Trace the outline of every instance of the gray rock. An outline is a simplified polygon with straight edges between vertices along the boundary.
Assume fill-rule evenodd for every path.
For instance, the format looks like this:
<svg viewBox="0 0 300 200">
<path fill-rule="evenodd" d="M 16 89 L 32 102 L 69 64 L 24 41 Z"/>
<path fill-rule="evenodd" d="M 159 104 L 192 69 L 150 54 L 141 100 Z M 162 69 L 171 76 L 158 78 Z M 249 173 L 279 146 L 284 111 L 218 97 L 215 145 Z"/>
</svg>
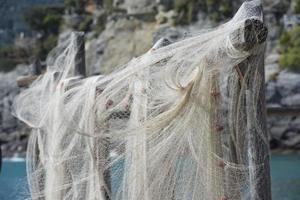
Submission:
<svg viewBox="0 0 300 200">
<path fill-rule="evenodd" d="M 87 75 L 99 74 L 101 71 L 101 64 L 103 59 L 103 55 L 107 44 L 107 40 L 105 38 L 101 37 L 97 39 L 93 39 L 86 42 L 86 47 L 85 45 L 86 51 L 86 57 Z"/>
<path fill-rule="evenodd" d="M 273 126 L 275 127 L 271 127 L 269 130 L 271 135 L 271 138 L 274 138 L 278 140 L 282 140 L 281 139 L 284 133 L 288 128 L 287 126 Z"/>
<path fill-rule="evenodd" d="M 285 106 L 291 107 L 295 107 L 300 106 L 300 92 L 299 94 L 289 95 L 291 96 L 286 97 L 281 100 L 281 104 Z"/>
<path fill-rule="evenodd" d="M 184 37 L 184 30 L 180 28 L 176 28 L 172 26 L 168 25 L 161 25 L 158 29 L 153 35 L 153 44 L 155 44 L 159 39 L 164 38 L 165 38 L 173 42 L 174 42 Z"/>
<path fill-rule="evenodd" d="M 106 74 L 123 65 L 133 58 L 141 55 L 151 49 L 152 43 L 152 36 L 156 29 L 156 25 L 153 23 L 144 22 L 133 17 L 127 18 L 109 18 L 105 29 L 97 39 L 86 40 L 86 57 L 87 65 L 91 67 L 88 70 L 87 68 L 88 74 L 99 73 Z"/>
<path fill-rule="evenodd" d="M 296 135 L 295 137 L 292 137 L 285 141 L 284 144 L 288 147 L 293 148 L 300 144 L 300 135 Z"/>
<path fill-rule="evenodd" d="M 298 136 L 298 133 L 295 131 L 290 131 L 292 130 L 288 131 L 285 133 L 284 132 L 283 138 L 286 140 L 288 140 Z"/>
<path fill-rule="evenodd" d="M 299 14 L 297 15 L 284 15 L 283 20 L 285 30 L 290 30 L 295 27 L 299 25 L 300 25 L 300 16 Z"/>
<path fill-rule="evenodd" d="M 280 70 L 279 64 L 277 63 L 267 64 L 266 62 L 265 69 L 265 81 L 272 81 L 276 80 L 278 74 Z"/>
<path fill-rule="evenodd" d="M 2 119 L 1 123 L 2 127 L 2 130 L 5 131 L 9 129 L 11 129 L 17 126 L 17 120 L 13 117 L 11 111 L 12 113 L 12 108 L 11 103 L 12 105 L 12 99 L 10 99 L 10 96 L 6 96 L 2 101 L 3 108 L 2 109 Z"/>
<path fill-rule="evenodd" d="M 290 129 L 289 125 L 292 119 L 292 118 L 288 116 L 289 117 L 275 116 L 269 116 L 267 120 L 269 129 L 271 136 L 271 138 L 274 138 L 279 140 L 282 139 L 284 133 L 288 131 Z"/>
<path fill-rule="evenodd" d="M 160 24 L 167 24 L 171 25 L 175 24 L 175 20 L 178 14 L 173 10 L 167 11 L 162 10 L 164 9 L 159 8 L 158 14 L 155 17 L 157 23 Z"/>
<path fill-rule="evenodd" d="M 123 5 L 124 4 L 124 0 L 113 0 L 113 6 L 115 7 L 119 7 Z"/>
<path fill-rule="evenodd" d="M 157 2 L 158 4 L 163 6 L 165 10 L 169 10 L 173 7 L 174 1 L 172 0 L 157 0 Z"/>
<path fill-rule="evenodd" d="M 30 67 L 25 65 L 19 65 L 15 70 L 8 73 L 0 73 L 0 143 L 4 142 L 13 141 L 15 137 L 13 133 L 17 130 L 21 130 L 24 125 L 19 122 L 12 114 L 12 104 L 15 97 L 21 90 L 17 85 L 16 81 L 19 76 L 28 74 L 30 71 Z"/>
<path fill-rule="evenodd" d="M 274 64 L 278 63 L 278 62 L 280 55 L 277 53 L 273 53 L 269 55 L 268 55 L 265 60 L 265 63 L 268 64 Z"/>
<path fill-rule="evenodd" d="M 295 94 L 300 93 L 300 74 L 298 74 L 286 71 L 281 71 L 277 77 L 276 86 L 276 87 L 280 95 L 284 98 L 290 96 L 291 94 Z"/>
<path fill-rule="evenodd" d="M 266 7 L 266 11 L 269 12 L 274 13 L 276 19 L 280 19 L 288 10 L 290 6 L 290 2 L 286 0 L 264 0 L 264 4 Z"/>
<path fill-rule="evenodd" d="M 141 14 L 145 14 L 152 13 L 154 12 L 154 8 L 157 6 L 156 1 L 150 0 L 124 0 L 123 2 L 119 0 L 118 3 L 114 3 L 119 5 L 119 8 L 127 10 L 127 13 L 131 15 Z"/>
<path fill-rule="evenodd" d="M 266 85 L 266 94 L 265 92 L 266 97 L 266 101 L 269 103 L 273 102 L 272 103 L 277 102 L 275 101 L 276 97 L 276 84 L 273 82 L 268 82 Z"/>
<path fill-rule="evenodd" d="M 290 125 L 289 125 L 291 129 L 298 130 L 300 134 L 300 116 L 299 116 L 296 118 L 291 120 Z"/>
<path fill-rule="evenodd" d="M 76 13 L 71 13 L 73 14 L 65 15 L 64 18 L 65 23 L 68 27 L 72 27 L 73 28 L 78 26 L 83 19 L 82 16 Z"/>
<path fill-rule="evenodd" d="M 269 40 L 273 41 L 278 39 L 280 35 L 280 26 L 278 25 L 278 21 L 276 20 L 275 15 L 274 13 L 267 13 L 265 17 L 265 19 L 269 25 L 270 25 L 272 26 L 268 26 L 268 31 L 269 29 L 268 36 Z"/>
</svg>

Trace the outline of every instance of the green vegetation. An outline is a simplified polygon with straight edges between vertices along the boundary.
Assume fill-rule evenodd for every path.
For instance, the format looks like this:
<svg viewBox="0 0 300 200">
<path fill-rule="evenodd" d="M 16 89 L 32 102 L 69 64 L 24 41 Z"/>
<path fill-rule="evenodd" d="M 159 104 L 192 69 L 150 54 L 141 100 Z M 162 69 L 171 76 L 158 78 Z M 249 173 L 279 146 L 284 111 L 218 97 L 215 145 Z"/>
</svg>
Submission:
<svg viewBox="0 0 300 200">
<path fill-rule="evenodd" d="M 24 17 L 25 22 L 28 24 L 31 29 L 40 33 L 44 35 L 57 34 L 58 34 L 60 25 L 61 25 L 62 21 L 62 16 L 64 11 L 64 7 L 54 7 L 40 6 L 36 6 L 25 12 Z"/>
<path fill-rule="evenodd" d="M 279 61 L 280 65 L 282 68 L 286 68 L 290 70 L 300 72 L 300 26 L 298 26 L 286 32 L 281 36 L 280 41 L 280 49 L 282 53 Z"/>
<path fill-rule="evenodd" d="M 294 10 L 296 14 L 300 14 L 300 0 L 296 0 L 295 9 L 296 10 Z"/>
<path fill-rule="evenodd" d="M 62 7 L 37 6 L 25 12 L 24 17 L 25 22 L 29 25 L 30 28 L 40 34 L 42 36 L 38 40 L 36 46 L 32 51 L 33 57 L 38 57 L 41 59 L 45 59 L 49 51 L 56 46 L 58 34 L 63 21 L 64 8 Z"/>
<path fill-rule="evenodd" d="M 178 24 L 188 24 L 195 20 L 195 13 L 197 6 L 197 0 L 175 0 L 174 3 L 174 7 L 178 14 L 178 16 L 175 23 Z"/>
<path fill-rule="evenodd" d="M 26 51 L 22 49 L 16 47 L 12 45 L 5 45 L 0 46 L 0 71 L 7 72 L 14 69 L 17 64 L 21 63 L 26 61 L 27 56 L 28 56 Z"/>
<path fill-rule="evenodd" d="M 107 15 L 111 14 L 114 10 L 113 4 L 113 0 L 103 0 L 103 4 L 105 11 Z"/>
<path fill-rule="evenodd" d="M 83 17 L 83 18 L 79 24 L 77 28 L 76 26 L 76 30 L 81 31 L 87 32 L 90 31 L 93 20 L 92 16 L 87 14 L 81 16 Z"/>
<path fill-rule="evenodd" d="M 231 1 L 229 0 L 175 0 L 174 3 L 174 8 L 177 12 L 179 15 L 177 21 L 176 19 L 176 24 L 188 24 L 196 20 L 196 17 L 197 11 L 201 10 L 206 13 L 207 13 L 210 18 L 215 22 L 218 22 L 225 19 L 232 17 L 233 13 L 233 6 Z"/>
<path fill-rule="evenodd" d="M 3 72 L 8 72 L 14 69 L 18 63 L 15 60 L 6 58 L 1 58 L 0 61 L 0 71 Z"/>
<path fill-rule="evenodd" d="M 228 18 L 232 17 L 233 13 L 233 8 L 232 1 L 228 0 L 205 0 L 202 5 L 202 6 L 205 12 L 206 11 L 209 16 L 214 22 L 218 22 L 222 20 L 228 19 Z"/>
<path fill-rule="evenodd" d="M 104 30 L 106 22 L 107 16 L 113 13 L 115 10 L 113 6 L 113 0 L 100 0 L 101 3 L 97 3 L 102 5 L 105 11 L 104 13 L 100 14 L 100 16 L 99 17 L 95 19 L 95 24 L 93 24 L 93 20 L 94 20 L 92 15 L 86 8 L 88 5 L 89 0 L 65 0 L 64 2 L 65 8 L 68 13 L 75 13 L 79 15 L 81 19 L 79 23 L 77 24 L 64 24 L 67 26 L 71 26 L 72 29 L 78 31 L 82 31 L 86 32 L 91 31 L 91 29 L 95 30 L 98 34 Z"/>
<path fill-rule="evenodd" d="M 64 0 L 64 4 L 66 9 L 69 10 L 71 11 L 69 12 L 73 12 L 76 13 L 81 14 L 85 13 L 85 7 L 87 3 L 87 0 Z"/>
<path fill-rule="evenodd" d="M 40 35 L 36 42 L 34 49 L 15 46 L 13 45 L 15 44 L 3 45 L 0 46 L 0 71 L 8 71 L 13 70 L 16 65 L 21 63 L 25 63 L 29 61 L 31 56 L 34 57 L 38 57 L 41 59 L 45 59 L 50 50 L 56 46 L 58 36 L 60 27 L 62 24 L 63 20 L 62 16 L 64 12 L 64 8 L 62 7 L 36 6 L 25 12 L 23 17 L 25 21 L 31 29 Z"/>
</svg>

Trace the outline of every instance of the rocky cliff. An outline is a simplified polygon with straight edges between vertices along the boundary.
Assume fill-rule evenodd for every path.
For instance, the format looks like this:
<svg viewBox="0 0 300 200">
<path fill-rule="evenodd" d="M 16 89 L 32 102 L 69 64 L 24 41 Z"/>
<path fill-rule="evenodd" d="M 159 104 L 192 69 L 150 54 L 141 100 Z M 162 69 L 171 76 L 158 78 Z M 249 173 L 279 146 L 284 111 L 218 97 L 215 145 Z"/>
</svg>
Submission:
<svg viewBox="0 0 300 200">
<path fill-rule="evenodd" d="M 196 0 L 189 1 L 185 0 L 159 0 L 155 1 L 143 0 L 111 0 L 107 1 L 97 0 L 91 1 L 85 4 L 85 14 L 68 8 L 65 17 L 65 25 L 58 39 L 63 40 L 69 36 L 71 30 L 78 28 L 77 24 L 83 24 L 86 32 L 86 61 L 88 74 L 105 74 L 126 63 L 133 57 L 143 54 L 150 49 L 152 44 L 162 37 L 175 41 L 200 31 L 204 28 L 211 27 L 223 22 L 237 10 L 242 0 L 229 1 L 223 0 L 216 3 L 218 11 L 207 3 L 216 1 L 204 1 L 205 5 Z M 265 10 L 265 17 L 269 30 L 269 38 L 266 59 L 266 96 L 268 105 L 277 107 L 300 106 L 300 74 L 290 72 L 286 70 L 281 70 L 278 63 L 279 56 L 278 41 L 284 27 L 283 18 L 286 13 L 291 13 L 293 9 L 293 0 L 264 0 Z M 0 74 L 0 93 L 1 97 L 0 104 L 0 139 L 2 143 L 2 148 L 6 156 L 10 156 L 15 152 L 24 152 L 28 129 L 11 116 L 11 101 L 20 90 L 15 83 L 17 77 L 30 72 L 30 67 L 19 66 L 16 70 L 5 74 Z M 269 116 L 268 124 L 271 135 L 271 147 L 275 149 L 287 149 L 300 150 L 300 116 Z"/>
</svg>

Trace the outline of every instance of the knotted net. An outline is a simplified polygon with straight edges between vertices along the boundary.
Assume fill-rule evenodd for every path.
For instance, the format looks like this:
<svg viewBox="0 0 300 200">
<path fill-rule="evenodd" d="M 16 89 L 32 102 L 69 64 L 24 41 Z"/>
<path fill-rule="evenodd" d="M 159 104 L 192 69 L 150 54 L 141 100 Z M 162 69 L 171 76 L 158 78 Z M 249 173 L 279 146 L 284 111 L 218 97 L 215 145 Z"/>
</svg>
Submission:
<svg viewBox="0 0 300 200">
<path fill-rule="evenodd" d="M 259 1 L 250 1 L 244 3 L 232 20 L 218 27 L 166 46 L 159 43 L 144 55 L 133 59 L 128 63 L 110 74 L 85 78 L 74 75 L 76 49 L 72 36 L 63 51 L 54 48 L 49 57 L 47 71 L 26 90 L 19 95 L 14 103 L 16 116 L 33 128 L 28 146 L 27 159 L 27 173 L 32 199 L 61 200 L 74 199 L 103 200 L 108 198 L 115 200 L 188 200 L 265 199 L 259 190 L 267 182 L 262 181 L 263 173 L 268 166 L 268 138 L 265 132 L 264 121 L 259 120 L 264 115 L 263 108 L 264 101 L 261 97 L 264 79 L 262 72 L 266 33 L 266 29 L 263 25 L 262 9 Z"/>
</svg>

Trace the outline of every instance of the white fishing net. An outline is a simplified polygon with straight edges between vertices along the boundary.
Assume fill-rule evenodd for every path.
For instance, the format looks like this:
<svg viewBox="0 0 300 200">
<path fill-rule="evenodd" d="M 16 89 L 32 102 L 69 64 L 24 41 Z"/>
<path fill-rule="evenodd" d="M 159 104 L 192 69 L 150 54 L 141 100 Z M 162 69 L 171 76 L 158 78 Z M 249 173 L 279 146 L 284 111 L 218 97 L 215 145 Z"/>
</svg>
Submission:
<svg viewBox="0 0 300 200">
<path fill-rule="evenodd" d="M 266 200 L 270 198 L 268 190 L 261 189 L 268 186 L 268 144 L 268 138 L 265 130 L 263 88 L 264 77 L 263 73 L 264 43 L 267 31 L 263 24 L 262 8 L 259 1 L 250 1 L 243 4 L 233 19 L 219 27 L 166 46 L 162 40 L 152 49 L 142 56 L 135 58 L 111 74 L 84 78 L 74 75 L 76 44 L 71 37 L 63 51 L 53 50 L 49 57 L 47 71 L 15 100 L 15 115 L 34 129 L 28 145 L 27 164 L 28 178 L 32 199 L 61 200 L 73 199 L 100 200 L 108 199 L 119 200 L 222 200 L 257 199 Z"/>
</svg>

